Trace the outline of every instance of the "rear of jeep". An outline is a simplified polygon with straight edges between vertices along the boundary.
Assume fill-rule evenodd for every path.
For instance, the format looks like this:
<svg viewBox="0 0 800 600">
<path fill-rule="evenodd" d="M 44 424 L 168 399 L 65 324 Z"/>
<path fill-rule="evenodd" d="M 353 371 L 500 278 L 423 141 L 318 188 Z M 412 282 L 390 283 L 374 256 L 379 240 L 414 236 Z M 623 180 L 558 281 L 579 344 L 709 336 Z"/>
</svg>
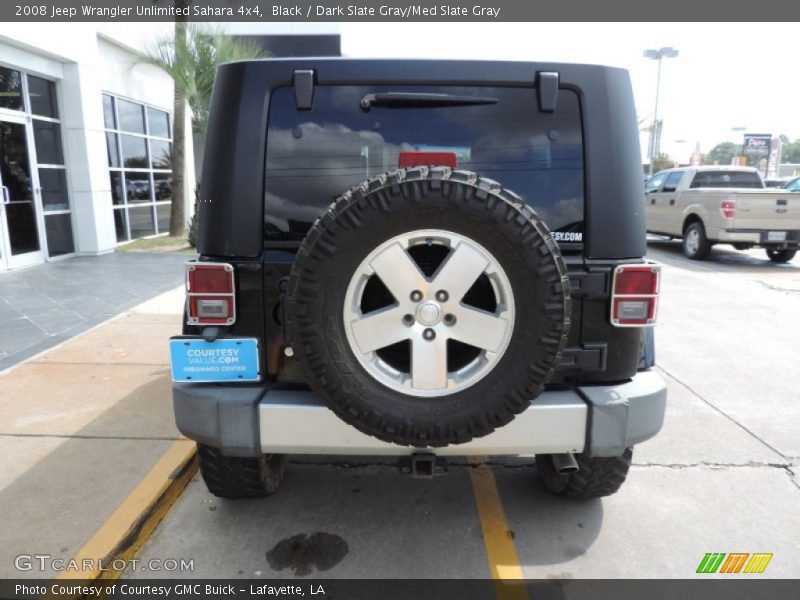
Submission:
<svg viewBox="0 0 800 600">
<path fill-rule="evenodd" d="M 418 475 L 436 474 L 446 456 L 534 455 L 545 486 L 558 495 L 596 498 L 617 491 L 627 475 L 634 445 L 656 435 L 663 421 L 667 388 L 652 368 L 659 267 L 646 260 L 638 136 L 630 84 L 626 71 L 598 66 L 504 62 L 293 59 L 238 62 L 221 66 L 215 86 L 198 209 L 198 260 L 188 263 L 185 331 L 170 341 L 176 421 L 181 432 L 198 442 L 201 471 L 212 494 L 231 498 L 267 495 L 278 488 L 287 454 L 386 455 L 401 457 L 406 470 Z"/>
</svg>

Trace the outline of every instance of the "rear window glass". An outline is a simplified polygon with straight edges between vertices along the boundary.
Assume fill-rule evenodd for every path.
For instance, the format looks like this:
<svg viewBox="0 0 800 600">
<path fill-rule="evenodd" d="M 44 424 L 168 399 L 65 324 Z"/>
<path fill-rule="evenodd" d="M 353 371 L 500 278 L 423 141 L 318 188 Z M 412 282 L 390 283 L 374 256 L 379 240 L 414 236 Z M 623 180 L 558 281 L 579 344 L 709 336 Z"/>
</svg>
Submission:
<svg viewBox="0 0 800 600">
<path fill-rule="evenodd" d="M 578 96 L 572 91 L 560 90 L 555 113 L 539 113 L 534 89 L 475 87 L 383 86 L 318 86 L 315 90 L 313 111 L 297 111 L 292 88 L 275 89 L 270 100 L 266 173 L 266 240 L 301 240 L 315 220 L 340 194 L 370 177 L 397 168 L 401 151 L 447 152 L 455 155 L 458 167 L 495 180 L 523 197 L 544 219 L 558 241 L 581 242 L 583 233 L 584 175 L 581 122 Z M 360 100 L 367 94 L 383 92 L 419 92 L 496 98 L 496 104 L 425 107 L 373 107 L 368 112 L 360 109 Z"/>
<path fill-rule="evenodd" d="M 691 184 L 690 188 L 764 188 L 763 183 L 758 173 L 745 171 L 701 171 L 696 173 Z"/>
</svg>

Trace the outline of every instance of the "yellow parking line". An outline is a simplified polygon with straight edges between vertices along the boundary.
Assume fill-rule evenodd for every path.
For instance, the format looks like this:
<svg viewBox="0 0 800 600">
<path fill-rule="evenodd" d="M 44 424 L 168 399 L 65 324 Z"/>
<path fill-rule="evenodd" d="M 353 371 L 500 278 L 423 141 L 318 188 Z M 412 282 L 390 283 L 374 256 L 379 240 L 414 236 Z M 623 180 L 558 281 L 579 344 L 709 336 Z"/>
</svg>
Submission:
<svg viewBox="0 0 800 600">
<path fill-rule="evenodd" d="M 121 576 L 125 569 L 118 570 L 113 566 L 134 556 L 170 509 L 197 470 L 196 443 L 185 438 L 175 442 L 131 493 L 117 508 L 100 528 L 77 553 L 73 560 L 82 570 L 62 571 L 56 579 L 115 579 Z"/>
<path fill-rule="evenodd" d="M 475 457 L 470 460 L 471 465 L 470 476 L 482 529 L 484 543 L 489 569 L 492 577 L 496 582 L 496 586 L 498 599 L 527 600 L 528 596 L 523 585 L 503 585 L 515 580 L 519 584 L 523 578 L 522 571 L 513 538 L 509 527 L 491 466 L 485 463 L 485 458 Z"/>
</svg>

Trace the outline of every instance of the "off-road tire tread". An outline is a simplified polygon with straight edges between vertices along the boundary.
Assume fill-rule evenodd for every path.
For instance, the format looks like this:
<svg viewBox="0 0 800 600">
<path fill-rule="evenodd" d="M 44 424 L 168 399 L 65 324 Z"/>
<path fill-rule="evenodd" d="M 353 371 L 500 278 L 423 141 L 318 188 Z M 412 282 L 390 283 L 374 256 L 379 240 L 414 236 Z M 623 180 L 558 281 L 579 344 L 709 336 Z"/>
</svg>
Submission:
<svg viewBox="0 0 800 600">
<path fill-rule="evenodd" d="M 231 499 L 263 497 L 273 494 L 278 488 L 284 476 L 285 470 L 285 460 L 283 455 L 276 454 L 257 457 L 236 457 L 223 455 L 219 449 L 198 443 L 198 455 L 201 475 L 210 492 L 217 497 Z"/>
<path fill-rule="evenodd" d="M 556 473 L 550 455 L 536 455 L 536 461 L 542 480 L 549 491 L 559 496 L 582 499 L 602 497 L 611 495 L 617 492 L 625 481 L 631 465 L 633 449 L 628 447 L 622 456 L 616 457 L 589 457 L 583 454 L 574 454 L 579 467 L 577 472 L 565 475 Z"/>
<path fill-rule="evenodd" d="M 294 354 L 304 368 L 310 386 L 337 415 L 363 432 L 385 441 L 412 446 L 443 446 L 454 443 L 463 443 L 486 434 L 509 422 L 543 391 L 560 361 L 569 333 L 571 308 L 570 287 L 565 264 L 557 244 L 537 213 L 519 196 L 495 181 L 466 170 L 454 170 L 447 167 L 415 167 L 395 170 L 375 176 L 344 193 L 315 222 L 298 250 L 289 281 L 287 297 L 287 329 Z M 448 206 L 460 203 L 481 203 L 488 218 L 516 224 L 520 244 L 526 244 L 541 256 L 536 274 L 547 284 L 548 298 L 542 298 L 541 309 L 551 324 L 538 341 L 545 349 L 542 359 L 528 364 L 529 382 L 524 388 L 507 390 L 501 409 L 474 415 L 468 422 L 421 427 L 417 424 L 390 422 L 377 412 L 364 410 L 352 401 L 351 394 L 358 387 L 357 379 L 342 360 L 329 356 L 318 342 L 320 323 L 311 317 L 312 308 L 323 288 L 320 263 L 334 256 L 343 237 L 357 235 L 362 225 L 362 216 L 371 211 L 391 212 L 392 202 L 402 195 L 402 201 L 426 206 L 425 197 L 433 191 L 445 197 Z"/>
</svg>

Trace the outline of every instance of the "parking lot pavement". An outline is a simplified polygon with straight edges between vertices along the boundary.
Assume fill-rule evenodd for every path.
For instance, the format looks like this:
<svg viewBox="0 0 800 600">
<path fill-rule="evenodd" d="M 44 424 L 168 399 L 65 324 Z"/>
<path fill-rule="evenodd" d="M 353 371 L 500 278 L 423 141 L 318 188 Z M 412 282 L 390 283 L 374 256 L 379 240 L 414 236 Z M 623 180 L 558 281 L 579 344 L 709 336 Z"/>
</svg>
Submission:
<svg viewBox="0 0 800 600">
<path fill-rule="evenodd" d="M 78 257 L 37 266 L 0 275 L 0 371 L 52 347 L 97 324 L 154 296 L 181 284 L 184 271 L 182 265 L 190 255 L 184 254 L 112 253 L 94 257 Z"/>
<path fill-rule="evenodd" d="M 765 577 L 792 577 L 800 570 L 800 556 L 796 554 L 800 495 L 800 405 L 795 387 L 800 305 L 800 264 L 774 265 L 754 251 L 746 253 L 715 249 L 715 260 L 696 264 L 683 258 L 676 243 L 653 242 L 649 254 L 665 265 L 657 344 L 657 368 L 670 388 L 666 421 L 660 436 L 636 448 L 629 480 L 618 494 L 601 500 L 573 501 L 550 496 L 539 483 L 531 458 L 492 460 L 495 485 L 477 486 L 474 467 L 463 460 L 452 460 L 448 476 L 420 481 L 399 474 L 391 459 L 291 457 L 283 487 L 271 498 L 228 502 L 212 497 L 196 475 L 138 555 L 140 565 L 166 558 L 193 560 L 192 573 L 135 571 L 128 576 L 273 577 L 485 577 L 504 571 L 531 577 L 691 577 L 707 552 L 773 552 Z M 4 523 L 0 538 L 0 576 L 39 576 L 13 570 L 13 556 L 22 553 L 48 553 L 54 558 L 73 558 L 107 526 L 175 443 L 167 363 L 167 337 L 179 331 L 182 290 L 177 288 L 0 375 L 0 502 Z M 497 552 L 497 540 L 511 547 Z"/>
<path fill-rule="evenodd" d="M 552 497 L 539 485 L 531 459 L 493 461 L 493 469 L 522 571 L 526 577 L 692 577 L 706 552 L 767 552 L 775 554 L 764 576 L 794 577 L 800 570 L 796 536 L 800 528 L 800 404 L 796 390 L 797 334 L 800 329 L 800 258 L 787 265 L 773 265 L 758 251 L 743 253 L 715 247 L 715 260 L 698 264 L 684 259 L 676 242 L 652 242 L 649 255 L 664 263 L 663 295 L 657 332 L 657 367 L 670 388 L 666 422 L 660 435 L 636 448 L 629 480 L 617 495 L 600 500 L 574 501 Z M 475 504 L 466 463 L 451 467 L 446 477 L 423 482 L 399 475 L 386 459 L 359 459 L 356 465 L 334 460 L 295 457 L 277 495 L 263 500 L 227 501 L 212 498 L 198 475 L 141 553 L 141 559 L 172 557 L 195 559 L 193 577 L 485 577 L 489 574 Z M 293 544 L 299 550 L 291 557 L 280 554 Z"/>
<path fill-rule="evenodd" d="M 180 330 L 183 289 L 175 288 L 31 360 L 0 373 L 0 503 L 3 524 L 0 533 L 0 577 L 38 577 L 41 572 L 15 570 L 14 557 L 21 554 L 47 554 L 56 559 L 71 559 L 179 437 L 173 422 L 165 340 Z"/>
</svg>

